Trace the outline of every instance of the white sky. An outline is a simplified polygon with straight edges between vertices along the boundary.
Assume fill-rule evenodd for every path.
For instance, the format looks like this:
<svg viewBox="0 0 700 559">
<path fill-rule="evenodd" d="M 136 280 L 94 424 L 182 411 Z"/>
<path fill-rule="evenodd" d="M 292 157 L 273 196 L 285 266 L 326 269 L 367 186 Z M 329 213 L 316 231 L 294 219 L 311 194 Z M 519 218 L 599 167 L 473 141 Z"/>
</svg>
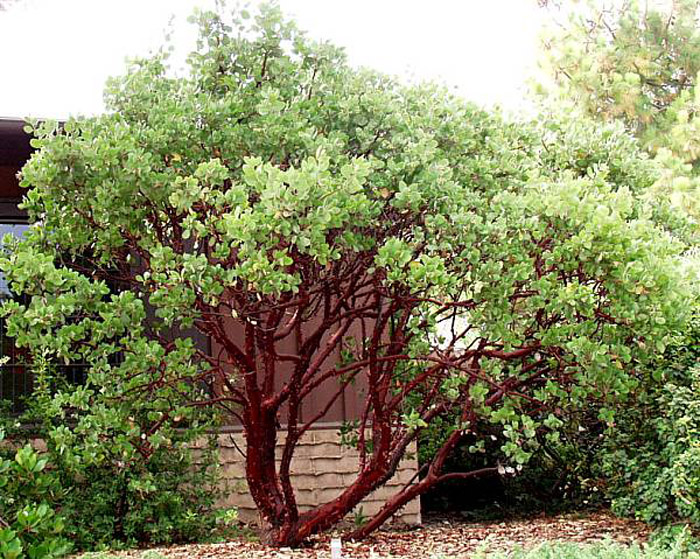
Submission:
<svg viewBox="0 0 700 559">
<path fill-rule="evenodd" d="M 540 31 L 547 15 L 534 0 L 280 0 L 283 10 L 314 38 L 329 40 L 346 48 L 351 64 L 367 66 L 408 79 L 433 79 L 455 87 L 461 95 L 483 105 L 501 104 L 506 110 L 517 111 L 525 107 L 526 80 L 534 72 Z M 62 118 L 70 114 L 88 114 L 102 111 L 102 88 L 106 77 L 123 73 L 125 57 L 145 54 L 161 44 L 170 17 L 174 16 L 174 40 L 182 55 L 193 45 L 194 28 L 185 21 L 195 6 L 209 7 L 211 0 L 13 0 L 6 11 L 0 11 L 0 116 L 24 117 L 29 115 Z"/>
</svg>

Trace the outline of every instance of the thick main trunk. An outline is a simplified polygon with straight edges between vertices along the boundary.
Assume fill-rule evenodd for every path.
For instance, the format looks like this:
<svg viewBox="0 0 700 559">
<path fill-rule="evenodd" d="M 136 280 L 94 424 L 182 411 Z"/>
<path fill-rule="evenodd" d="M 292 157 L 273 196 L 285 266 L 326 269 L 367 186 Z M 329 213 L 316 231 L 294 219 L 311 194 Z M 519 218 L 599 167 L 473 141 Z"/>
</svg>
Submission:
<svg viewBox="0 0 700 559">
<path fill-rule="evenodd" d="M 273 417 L 261 416 L 258 422 L 253 426 L 247 426 L 245 430 L 246 440 L 246 478 L 251 496 L 255 502 L 265 526 L 265 530 L 273 533 L 287 522 L 294 521 L 297 514 L 296 507 L 290 510 L 282 492 L 276 467 L 276 447 L 277 431 Z"/>
<path fill-rule="evenodd" d="M 266 544 L 279 547 L 295 547 L 301 544 L 310 536 L 330 528 L 335 525 L 346 516 L 366 497 L 380 485 L 380 481 L 386 476 L 387 472 L 378 468 L 363 473 L 335 499 L 300 515 L 299 516 L 295 504 L 290 505 L 284 501 L 284 497 L 280 494 L 282 501 L 278 514 L 274 516 L 265 513 L 257 499 L 262 496 L 261 503 L 267 507 L 272 506 L 270 502 L 270 495 L 265 491 L 269 484 L 258 476 L 248 479 L 248 483 L 251 493 L 259 508 L 263 525 L 261 531 L 261 540 Z"/>
<path fill-rule="evenodd" d="M 303 543 L 304 539 L 299 537 L 299 529 L 298 522 L 286 522 L 281 525 L 274 526 L 268 523 L 263 524 L 260 533 L 260 539 L 262 543 L 272 547 L 298 547 Z"/>
<path fill-rule="evenodd" d="M 324 531 L 334 526 L 349 514 L 365 498 L 384 483 L 395 471 L 391 462 L 379 464 L 360 473 L 353 483 L 349 486 L 335 499 L 302 514 L 295 518 L 293 514 L 282 514 L 273 522 L 265 522 L 261 536 L 264 542 L 270 545 L 281 547 L 295 547 L 301 544 L 311 536 Z"/>
</svg>

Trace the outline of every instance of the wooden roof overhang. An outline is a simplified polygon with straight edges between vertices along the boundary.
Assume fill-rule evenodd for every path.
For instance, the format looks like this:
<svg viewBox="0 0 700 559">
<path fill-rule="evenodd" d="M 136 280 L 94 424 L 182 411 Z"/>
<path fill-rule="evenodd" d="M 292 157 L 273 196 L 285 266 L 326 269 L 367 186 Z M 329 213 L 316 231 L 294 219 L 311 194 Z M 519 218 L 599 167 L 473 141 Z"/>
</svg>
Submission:
<svg viewBox="0 0 700 559">
<path fill-rule="evenodd" d="M 17 174 L 24 164 L 29 158 L 33 150 L 30 144 L 31 136 L 24 131 L 25 120 L 20 119 L 0 117 L 0 222 L 20 220 L 26 216 L 17 206 L 23 196 L 23 190 L 18 184 Z"/>
</svg>

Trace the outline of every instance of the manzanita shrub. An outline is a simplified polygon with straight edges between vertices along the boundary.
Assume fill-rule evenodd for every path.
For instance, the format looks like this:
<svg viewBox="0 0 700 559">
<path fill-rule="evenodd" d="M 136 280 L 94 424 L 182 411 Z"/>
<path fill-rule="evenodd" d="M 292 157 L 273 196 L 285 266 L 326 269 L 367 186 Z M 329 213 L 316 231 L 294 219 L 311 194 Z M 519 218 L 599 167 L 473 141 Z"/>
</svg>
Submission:
<svg viewBox="0 0 700 559">
<path fill-rule="evenodd" d="M 24 206 L 38 225 L 1 265 L 13 290 L 28 300 L 4 305 L 9 333 L 33 354 L 44 352 L 51 360 L 90 363 L 90 387 L 117 401 L 128 393 L 148 402 L 152 409 L 134 426 L 143 453 L 158 443 L 161 430 L 190 409 L 213 407 L 244 429 L 247 484 L 264 523 L 263 540 L 276 545 L 298 545 L 309 536 L 332 527 L 392 476 L 411 443 L 438 417 L 453 420 L 423 477 L 398 492 L 352 536 L 365 537 L 412 499 L 445 480 L 499 472 L 495 462 L 473 471 L 444 473 L 443 465 L 456 445 L 469 439 L 477 452 L 485 435 L 478 428 L 486 422 L 502 433 L 504 455 L 512 466 L 526 463 L 542 434 L 556 439 L 560 411 L 592 398 L 613 401 L 636 385 L 635 370 L 663 347 L 669 332 L 684 320 L 687 285 L 678 263 L 686 247 L 656 222 L 638 194 L 654 182 L 654 170 L 620 129 L 576 123 L 525 125 L 504 122 L 431 85 L 406 87 L 374 72 L 349 68 L 340 49 L 308 40 L 271 5 L 252 18 L 244 11 L 229 20 L 212 12 L 199 14 L 200 38 L 184 78 L 170 74 L 164 54 L 134 62 L 125 76 L 113 80 L 106 91 L 107 114 L 91 118 L 33 125 L 36 152 L 21 173 L 28 190 Z M 350 437 L 358 450 L 358 476 L 336 497 L 309 510 L 299 511 L 291 466 L 299 441 L 348 390 L 358 393 L 362 403 Z M 211 348 L 194 342 L 193 331 L 211 339 Z M 601 417 L 612 422 L 614 408 L 602 406 Z M 87 418 L 110 409 L 94 411 L 76 402 Z M 313 397 L 319 411 L 304 413 Z"/>
</svg>

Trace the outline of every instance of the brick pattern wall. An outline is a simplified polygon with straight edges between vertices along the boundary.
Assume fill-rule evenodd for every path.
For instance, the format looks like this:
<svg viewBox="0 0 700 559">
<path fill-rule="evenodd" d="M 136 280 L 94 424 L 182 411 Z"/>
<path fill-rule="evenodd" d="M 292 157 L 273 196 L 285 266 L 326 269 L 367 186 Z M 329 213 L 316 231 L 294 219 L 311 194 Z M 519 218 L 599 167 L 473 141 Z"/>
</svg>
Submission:
<svg viewBox="0 0 700 559">
<path fill-rule="evenodd" d="M 315 430 L 307 432 L 300 442 L 291 466 L 298 502 L 302 511 L 329 501 L 338 495 L 357 475 L 358 454 L 356 450 L 340 446 L 337 428 Z M 244 459 L 239 450 L 246 447 L 241 433 L 222 433 L 218 436 L 222 466 L 223 480 L 227 487 L 227 497 L 221 502 L 221 506 L 238 508 L 240 517 L 244 522 L 257 522 L 258 515 L 245 481 Z M 417 470 L 417 461 L 414 447 L 408 450 L 412 457 L 403 460 L 395 476 L 385 485 L 372 494 L 359 505 L 362 515 L 370 516 L 377 512 L 385 500 L 409 482 Z M 419 499 L 409 502 L 395 517 L 393 521 L 411 525 L 421 524 Z"/>
</svg>

